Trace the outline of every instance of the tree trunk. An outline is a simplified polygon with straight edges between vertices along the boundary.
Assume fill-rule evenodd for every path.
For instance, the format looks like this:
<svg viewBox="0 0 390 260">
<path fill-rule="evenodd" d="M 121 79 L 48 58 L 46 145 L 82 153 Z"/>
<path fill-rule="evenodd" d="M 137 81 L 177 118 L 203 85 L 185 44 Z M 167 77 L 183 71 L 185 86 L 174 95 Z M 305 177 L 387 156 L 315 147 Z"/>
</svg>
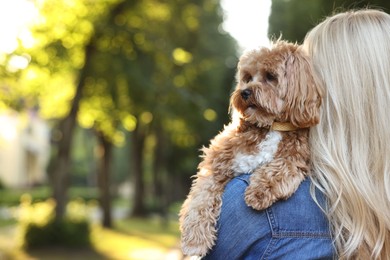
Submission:
<svg viewBox="0 0 390 260">
<path fill-rule="evenodd" d="M 142 128 L 138 123 L 136 128 L 132 135 L 132 145 L 131 143 L 132 151 L 132 170 L 133 176 L 134 194 L 132 216 L 142 217 L 146 215 L 145 200 L 145 186 L 143 178 L 143 161 L 144 157 L 143 155 L 145 139 L 145 134 Z"/>
<path fill-rule="evenodd" d="M 76 122 L 77 113 L 79 108 L 79 104 L 81 99 L 86 76 L 88 66 L 91 61 L 91 57 L 93 52 L 93 44 L 92 41 L 86 46 L 85 59 L 85 64 L 80 73 L 75 95 L 72 101 L 69 114 L 61 121 L 59 125 L 60 139 L 57 145 L 58 147 L 57 156 L 54 162 L 53 170 L 52 174 L 53 196 L 56 202 L 55 213 L 56 222 L 57 221 L 61 220 L 65 214 L 66 205 L 68 200 L 67 196 L 67 192 L 69 184 L 69 174 L 71 162 L 70 161 L 70 153 L 72 142 L 74 129 Z"/>
<path fill-rule="evenodd" d="M 156 145 L 154 153 L 155 154 L 154 158 L 153 173 L 155 193 L 156 209 L 158 213 L 161 217 L 161 222 L 162 226 L 167 227 L 169 223 L 168 214 L 168 193 L 172 192 L 176 188 L 170 189 L 168 188 L 170 180 L 166 170 L 166 164 L 167 148 L 166 141 L 163 129 L 161 125 L 158 125 L 156 129 Z"/>
<path fill-rule="evenodd" d="M 102 226 L 104 227 L 111 228 L 112 226 L 111 202 L 110 181 L 110 170 L 112 154 L 112 144 L 101 132 L 97 133 L 99 144 L 99 156 L 98 179 L 98 184 L 100 192 L 100 205 L 103 213 Z"/>
<path fill-rule="evenodd" d="M 52 176 L 53 192 L 53 196 L 56 202 L 55 213 L 55 217 L 57 221 L 62 219 L 65 214 L 66 205 L 68 200 L 67 196 L 67 192 L 69 184 L 70 152 L 71 143 L 73 135 L 73 131 L 75 122 L 70 115 L 61 122 L 60 127 L 61 135 L 62 137 L 58 143 L 58 151 L 54 166 L 54 171 Z"/>
<path fill-rule="evenodd" d="M 55 217 L 57 221 L 62 219 L 64 215 L 67 202 L 67 195 L 70 164 L 70 153 L 74 127 L 75 127 L 77 114 L 88 69 L 90 67 L 94 50 L 95 42 L 98 37 L 98 34 L 106 31 L 106 27 L 96 28 L 96 33 L 92 36 L 90 41 L 87 45 L 85 51 L 85 59 L 84 66 L 80 72 L 77 86 L 75 96 L 72 102 L 70 111 L 67 117 L 65 117 L 59 125 L 59 130 L 61 137 L 57 145 L 58 149 L 57 158 L 54 159 L 52 176 L 53 196 L 56 201 Z M 107 20 L 114 20 L 117 15 L 126 10 L 125 7 L 128 6 L 129 8 L 138 1 L 130 1 L 122 0 L 110 12 Z"/>
<path fill-rule="evenodd" d="M 165 156 L 166 148 L 163 130 L 161 126 L 156 126 L 156 145 L 154 153 L 153 172 L 153 177 L 154 195 L 156 203 L 156 209 L 164 218 L 166 215 L 167 202 L 166 193 L 163 191 L 168 191 L 165 186 L 166 181 L 165 170 L 165 164 L 166 160 Z"/>
</svg>

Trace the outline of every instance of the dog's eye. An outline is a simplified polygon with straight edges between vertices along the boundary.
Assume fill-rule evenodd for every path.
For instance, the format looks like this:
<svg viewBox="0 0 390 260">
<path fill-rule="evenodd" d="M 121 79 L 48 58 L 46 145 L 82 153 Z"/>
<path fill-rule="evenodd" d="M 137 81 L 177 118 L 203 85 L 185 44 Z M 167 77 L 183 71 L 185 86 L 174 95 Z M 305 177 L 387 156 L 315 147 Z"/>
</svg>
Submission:
<svg viewBox="0 0 390 260">
<path fill-rule="evenodd" d="M 242 79 L 242 80 L 244 83 L 248 83 L 252 81 L 253 79 L 253 78 L 250 74 L 246 73 L 245 73 Z"/>
<path fill-rule="evenodd" d="M 276 75 L 274 75 L 274 74 L 270 72 L 266 72 L 265 75 L 266 80 L 269 81 L 276 81 L 277 79 Z"/>
</svg>

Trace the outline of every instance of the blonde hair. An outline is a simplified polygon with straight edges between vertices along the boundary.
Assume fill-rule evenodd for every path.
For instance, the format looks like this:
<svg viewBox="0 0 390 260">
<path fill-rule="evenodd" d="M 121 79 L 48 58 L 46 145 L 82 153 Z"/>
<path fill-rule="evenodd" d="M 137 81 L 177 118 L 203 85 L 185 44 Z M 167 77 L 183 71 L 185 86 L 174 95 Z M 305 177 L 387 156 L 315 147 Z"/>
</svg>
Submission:
<svg viewBox="0 0 390 260">
<path fill-rule="evenodd" d="M 324 96 L 319 125 L 311 129 L 310 142 L 312 152 L 313 182 L 327 196 L 328 204 L 327 213 L 329 217 L 339 259 L 389 259 L 390 255 L 390 16 L 382 11 L 366 9 L 341 13 L 328 18 L 309 32 L 305 39 L 304 46 L 313 61 L 315 70 L 323 84 Z"/>
</svg>

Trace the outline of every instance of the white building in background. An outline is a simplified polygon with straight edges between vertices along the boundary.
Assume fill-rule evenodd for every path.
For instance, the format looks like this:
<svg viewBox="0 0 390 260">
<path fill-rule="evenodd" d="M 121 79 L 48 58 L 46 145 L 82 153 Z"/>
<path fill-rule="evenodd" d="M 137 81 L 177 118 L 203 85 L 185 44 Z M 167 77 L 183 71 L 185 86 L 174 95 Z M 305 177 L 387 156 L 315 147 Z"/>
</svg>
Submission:
<svg viewBox="0 0 390 260">
<path fill-rule="evenodd" d="M 30 187 L 33 185 L 42 183 L 46 181 L 47 177 L 46 169 L 50 155 L 50 130 L 48 124 L 38 116 L 36 112 L 31 112 L 22 115 L 14 111 L 5 111 L 0 114 L 0 180 L 6 187 L 17 188 Z"/>
</svg>

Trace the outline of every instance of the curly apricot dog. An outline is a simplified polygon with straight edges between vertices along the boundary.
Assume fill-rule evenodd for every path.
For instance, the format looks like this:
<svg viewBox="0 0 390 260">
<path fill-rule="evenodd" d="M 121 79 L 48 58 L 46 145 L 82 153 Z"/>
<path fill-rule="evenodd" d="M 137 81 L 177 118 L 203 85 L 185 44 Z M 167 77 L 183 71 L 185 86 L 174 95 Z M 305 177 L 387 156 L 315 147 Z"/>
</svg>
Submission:
<svg viewBox="0 0 390 260">
<path fill-rule="evenodd" d="M 193 255 L 204 256 L 214 245 L 217 234 L 216 226 L 222 202 L 222 196 L 226 183 L 234 177 L 243 173 L 251 173 L 250 184 L 245 191 L 245 202 L 251 207 L 258 210 L 265 209 L 278 200 L 289 198 L 309 173 L 309 152 L 308 139 L 309 127 L 316 125 L 319 121 L 319 109 L 321 101 L 321 90 L 310 62 L 300 46 L 282 41 L 277 41 L 270 49 L 262 48 L 245 53 L 240 59 L 238 66 L 237 79 L 238 83 L 231 97 L 231 104 L 232 122 L 212 140 L 209 148 L 203 148 L 203 159 L 198 168 L 198 172 L 188 197 L 184 203 L 180 212 L 181 243 L 183 252 L 187 255 Z"/>
</svg>

